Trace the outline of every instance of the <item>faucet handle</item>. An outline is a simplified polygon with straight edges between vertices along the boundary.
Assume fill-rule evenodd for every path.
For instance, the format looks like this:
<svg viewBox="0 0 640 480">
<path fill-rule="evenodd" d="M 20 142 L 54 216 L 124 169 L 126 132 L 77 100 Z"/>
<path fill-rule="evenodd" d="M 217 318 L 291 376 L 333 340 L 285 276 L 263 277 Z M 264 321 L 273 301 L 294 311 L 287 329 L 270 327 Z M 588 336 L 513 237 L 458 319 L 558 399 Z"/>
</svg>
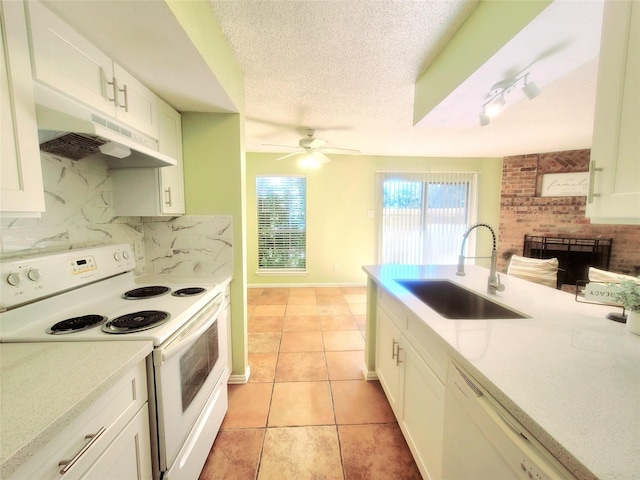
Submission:
<svg viewBox="0 0 640 480">
<path fill-rule="evenodd" d="M 505 290 L 505 286 L 501 283 L 499 274 L 497 274 L 496 277 L 496 283 L 495 287 L 497 291 L 501 292 Z"/>
</svg>

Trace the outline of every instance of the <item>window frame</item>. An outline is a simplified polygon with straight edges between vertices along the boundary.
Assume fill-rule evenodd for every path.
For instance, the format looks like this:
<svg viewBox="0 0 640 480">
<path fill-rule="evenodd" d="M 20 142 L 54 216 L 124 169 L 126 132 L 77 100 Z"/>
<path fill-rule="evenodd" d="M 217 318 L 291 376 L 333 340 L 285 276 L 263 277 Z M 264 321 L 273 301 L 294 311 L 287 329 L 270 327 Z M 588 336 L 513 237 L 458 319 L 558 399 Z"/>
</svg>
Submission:
<svg viewBox="0 0 640 480">
<path fill-rule="evenodd" d="M 413 182 L 421 184 L 422 193 L 420 209 L 420 224 L 423 234 L 425 225 L 429 224 L 429 199 L 428 192 L 435 185 L 457 184 L 466 183 L 468 186 L 466 194 L 466 222 L 465 227 L 477 222 L 478 206 L 478 172 L 464 171 L 457 172 L 376 172 L 376 193 L 377 199 L 376 203 L 377 231 L 377 263 L 382 264 L 412 263 L 429 264 L 449 264 L 454 262 L 444 260 L 444 262 L 429 260 L 428 246 L 430 239 L 426 237 L 420 248 L 419 254 L 420 258 L 413 261 L 389 261 L 387 257 L 404 255 L 406 259 L 407 252 L 415 258 L 416 251 L 412 250 L 401 252 L 385 252 L 385 245 L 383 240 L 385 216 L 385 182 L 389 181 L 404 182 L 408 183 Z M 467 242 L 467 255 L 475 255 L 475 245 L 471 242 Z M 462 233 L 460 233 L 459 240 L 455 236 L 457 253 L 455 253 L 456 262 L 462 240 Z M 446 254 L 453 256 L 453 251 Z M 457 222 L 450 225 L 458 225 Z"/>
<path fill-rule="evenodd" d="M 305 175 L 285 174 L 258 174 L 256 178 L 256 229 L 257 243 L 256 247 L 257 263 L 257 275 L 277 276 L 281 275 L 286 276 L 305 275 L 307 271 L 307 180 Z M 297 188 L 302 194 L 288 199 L 288 214 L 292 215 L 292 206 L 302 203 L 302 208 L 294 209 L 293 214 L 297 217 L 293 223 L 288 219 L 289 226 L 302 222 L 303 228 L 275 229 L 265 228 L 264 215 L 271 213 L 277 215 L 273 210 L 262 210 L 261 197 L 266 193 L 259 183 L 266 179 L 289 181 L 293 184 L 298 183 Z M 273 235 L 279 233 L 284 236 L 289 235 L 289 242 L 283 242 L 284 237 L 274 240 L 274 248 L 272 252 L 289 255 L 289 261 L 282 266 L 266 265 L 263 259 L 265 252 L 263 248 L 264 244 L 263 235 Z M 290 196 L 291 192 L 285 191 L 295 185 L 284 186 L 279 193 L 277 187 L 270 185 L 273 193 Z M 302 266 L 296 267 L 291 264 L 295 262 L 302 262 Z M 300 249 L 300 240 L 303 244 Z"/>
</svg>

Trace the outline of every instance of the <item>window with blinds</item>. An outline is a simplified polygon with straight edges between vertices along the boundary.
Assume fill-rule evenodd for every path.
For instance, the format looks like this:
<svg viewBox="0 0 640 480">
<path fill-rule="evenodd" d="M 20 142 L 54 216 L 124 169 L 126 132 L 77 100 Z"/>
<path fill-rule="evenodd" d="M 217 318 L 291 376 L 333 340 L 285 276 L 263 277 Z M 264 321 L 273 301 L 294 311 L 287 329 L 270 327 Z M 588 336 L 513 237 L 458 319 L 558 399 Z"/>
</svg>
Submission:
<svg viewBox="0 0 640 480">
<path fill-rule="evenodd" d="M 299 176 L 257 176 L 258 238 L 258 271 L 304 271 L 306 267 L 306 178 Z"/>
<path fill-rule="evenodd" d="M 384 264 L 456 264 L 466 227 L 476 221 L 477 173 L 456 172 L 452 173 L 377 173 L 378 213 L 378 262 Z"/>
</svg>

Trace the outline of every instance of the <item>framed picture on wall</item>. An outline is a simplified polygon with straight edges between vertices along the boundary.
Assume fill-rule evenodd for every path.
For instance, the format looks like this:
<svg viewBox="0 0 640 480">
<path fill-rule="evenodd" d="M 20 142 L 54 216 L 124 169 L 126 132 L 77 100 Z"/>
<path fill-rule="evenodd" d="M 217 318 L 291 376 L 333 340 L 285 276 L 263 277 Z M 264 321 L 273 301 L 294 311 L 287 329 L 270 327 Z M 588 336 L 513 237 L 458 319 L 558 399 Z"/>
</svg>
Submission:
<svg viewBox="0 0 640 480">
<path fill-rule="evenodd" d="M 540 196 L 545 197 L 581 196 L 586 196 L 588 191 L 588 172 L 576 172 L 576 173 L 542 174 L 542 183 Z"/>
</svg>

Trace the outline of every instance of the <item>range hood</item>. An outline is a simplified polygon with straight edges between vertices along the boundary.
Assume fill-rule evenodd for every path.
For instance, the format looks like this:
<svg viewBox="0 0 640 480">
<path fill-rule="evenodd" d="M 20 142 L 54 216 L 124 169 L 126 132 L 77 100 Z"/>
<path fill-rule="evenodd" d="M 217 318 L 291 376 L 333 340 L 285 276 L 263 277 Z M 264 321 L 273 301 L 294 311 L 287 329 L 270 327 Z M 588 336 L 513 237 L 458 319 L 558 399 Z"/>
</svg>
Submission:
<svg viewBox="0 0 640 480">
<path fill-rule="evenodd" d="M 156 140 L 121 124 L 109 117 L 100 114 L 72 99 L 37 83 L 34 88 L 40 150 L 74 160 L 78 160 L 99 156 L 107 161 L 109 168 L 139 168 L 176 166 L 177 160 L 158 151 Z"/>
</svg>

